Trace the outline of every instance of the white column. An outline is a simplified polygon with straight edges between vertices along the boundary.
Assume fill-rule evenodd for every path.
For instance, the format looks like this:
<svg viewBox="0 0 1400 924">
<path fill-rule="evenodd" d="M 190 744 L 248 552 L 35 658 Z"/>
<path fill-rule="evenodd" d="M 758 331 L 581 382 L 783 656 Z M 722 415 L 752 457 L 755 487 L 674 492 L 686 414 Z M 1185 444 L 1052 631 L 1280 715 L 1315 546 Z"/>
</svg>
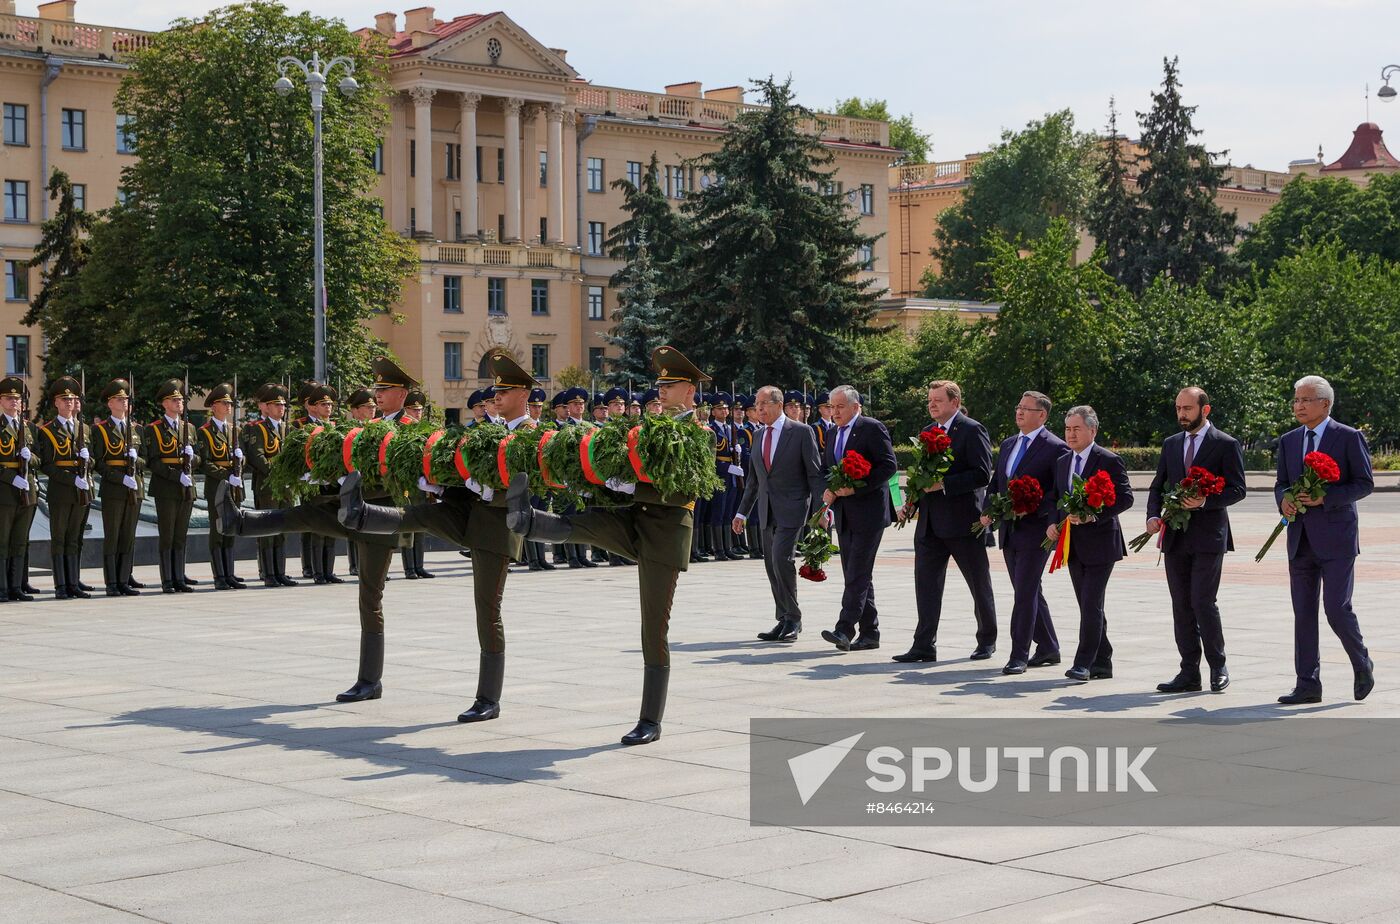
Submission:
<svg viewBox="0 0 1400 924">
<path fill-rule="evenodd" d="M 549 106 L 547 112 L 548 127 L 547 148 L 547 219 L 549 243 L 561 243 L 564 239 L 564 216 L 563 127 L 563 107 L 555 104 Z"/>
<path fill-rule="evenodd" d="M 415 131 L 415 193 L 413 206 L 415 210 L 417 235 L 435 238 L 433 221 L 432 128 L 432 103 L 436 91 L 432 88 L 417 86 L 409 90 L 414 105 Z"/>
<path fill-rule="evenodd" d="M 462 210 L 462 233 L 465 238 L 474 239 L 479 238 L 478 213 L 478 195 L 476 169 L 477 111 L 481 96 L 475 92 L 460 93 L 461 120 L 460 139 L 462 168 L 460 177 Z"/>
<path fill-rule="evenodd" d="M 524 102 L 521 98 L 511 97 L 502 101 L 504 115 L 505 161 L 505 241 L 518 243 L 521 239 L 522 182 L 521 171 L 521 110 Z"/>
</svg>

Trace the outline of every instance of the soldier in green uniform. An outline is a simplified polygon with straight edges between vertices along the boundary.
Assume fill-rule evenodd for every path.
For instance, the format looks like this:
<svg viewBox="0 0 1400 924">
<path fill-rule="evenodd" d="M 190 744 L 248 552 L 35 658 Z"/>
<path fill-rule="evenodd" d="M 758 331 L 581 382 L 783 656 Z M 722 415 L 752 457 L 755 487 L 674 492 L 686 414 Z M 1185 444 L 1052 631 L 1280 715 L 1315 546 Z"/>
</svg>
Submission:
<svg viewBox="0 0 1400 924">
<path fill-rule="evenodd" d="M 449 542 L 472 549 L 472 573 L 477 629 L 481 651 L 477 693 L 473 705 L 457 717 L 461 723 L 497 719 L 503 683 L 505 639 L 500 607 L 511 559 L 520 556 L 522 540 L 506 526 L 506 498 L 471 480 L 466 486 L 442 488 L 420 480 L 420 488 L 442 496 L 439 503 L 417 504 L 404 509 L 372 504 L 360 497 L 358 473 L 350 475 L 342 486 L 340 519 L 347 527 L 369 533 L 430 532 Z M 487 356 L 499 411 L 508 430 L 536 427 L 526 408 L 530 390 L 538 384 L 510 355 L 498 349 Z"/>
<path fill-rule="evenodd" d="M 94 422 L 93 464 L 98 487 L 103 525 L 103 562 L 106 596 L 139 595 L 139 591 L 130 584 L 134 559 L 133 551 L 140 508 L 144 495 L 143 462 L 141 458 L 141 435 L 130 419 L 131 395 L 130 383 L 119 378 L 109 382 L 99 396 L 110 412 L 107 420 Z"/>
<path fill-rule="evenodd" d="M 660 739 L 669 678 L 668 622 L 678 576 L 688 568 L 695 497 L 663 496 L 647 482 L 630 486 L 635 502 L 620 508 L 593 507 L 579 513 L 561 516 L 536 510 L 529 503 L 528 478 L 522 473 L 513 477 L 508 494 L 507 522 L 511 530 L 531 540 L 593 543 L 638 562 L 644 681 L 639 723 L 621 739 L 623 745 L 640 745 Z M 663 345 L 653 352 L 653 365 L 657 373 L 656 386 L 666 412 L 692 418 L 698 388 L 710 379 L 675 348 Z"/>
<path fill-rule="evenodd" d="M 246 424 L 240 437 L 246 464 L 252 475 L 254 504 L 260 510 L 282 509 L 289 506 L 288 502 L 274 496 L 266 485 L 272 463 L 280 452 L 285 431 L 288 389 L 276 383 L 266 383 L 258 389 L 254 396 L 259 408 L 260 418 Z M 279 532 L 258 534 L 259 576 L 266 587 L 297 586 L 297 582 L 285 575 L 285 536 Z"/>
<path fill-rule="evenodd" d="M 435 579 L 435 575 L 425 569 L 426 538 L 423 532 L 415 531 L 401 536 L 399 549 L 404 576 L 408 580 L 425 579 Z M 417 423 L 423 418 L 426 405 L 426 396 L 418 387 L 409 390 L 403 409 L 402 419 L 405 424 Z M 410 493 L 409 505 L 428 502 L 425 494 L 419 489 Z"/>
<path fill-rule="evenodd" d="M 226 486 L 216 491 L 214 525 L 222 532 L 232 535 L 272 537 L 309 530 L 323 535 L 347 538 L 356 543 L 360 573 L 358 601 L 361 630 L 359 669 L 356 684 L 335 698 L 340 702 L 355 702 L 381 698 L 385 639 L 384 630 L 383 594 L 396 543 L 393 536 L 371 535 L 347 530 L 337 517 L 337 508 L 316 505 L 245 512 L 233 506 Z M 419 384 L 388 358 L 380 358 L 373 362 L 375 401 L 384 421 L 399 423 L 409 390 Z M 272 385 L 263 387 L 267 399 L 279 398 L 285 404 L 286 390 Z M 389 502 L 388 494 L 380 492 L 372 500 Z M 267 429 L 254 434 L 255 440 L 264 440 Z M 250 462 L 255 460 L 254 453 L 246 448 Z M 269 403 L 267 411 L 278 412 Z M 255 481 L 255 500 L 258 495 Z"/>
<path fill-rule="evenodd" d="M 91 443 L 91 428 L 81 421 L 81 386 L 72 376 L 62 376 L 51 385 L 49 394 L 57 413 L 54 420 L 40 427 L 38 440 L 42 471 L 48 478 L 48 499 L 51 539 L 51 549 L 56 599 L 89 598 L 91 588 L 79 581 L 82 543 L 92 496 L 90 481 Z"/>
<path fill-rule="evenodd" d="M 306 531 L 301 538 L 303 577 L 311 577 L 317 585 L 345 583 L 335 573 L 335 538 Z M 338 390 L 332 386 L 313 381 L 305 382 L 297 396 L 306 413 L 289 424 L 294 429 L 332 426 L 335 405 L 339 398 Z M 302 498 L 302 505 L 323 506 L 333 509 L 337 506 L 338 485 L 320 485 L 317 494 Z"/>
<path fill-rule="evenodd" d="M 11 601 L 30 601 L 34 598 L 23 590 L 23 565 L 27 554 L 30 529 L 37 509 L 38 479 L 33 469 L 35 431 L 25 418 L 26 384 L 19 376 L 9 376 L 0 381 L 0 599 Z"/>
<path fill-rule="evenodd" d="M 210 414 L 198 430 L 197 453 L 200 471 L 204 476 L 204 497 L 211 510 L 217 486 L 226 481 L 236 504 L 241 504 L 244 496 L 242 477 L 244 457 L 232 419 L 235 402 L 233 387 L 227 383 L 220 383 L 205 396 L 205 407 Z M 247 585 L 235 575 L 234 538 L 218 532 L 211 524 L 208 538 L 209 556 L 216 590 L 244 589 Z"/>
<path fill-rule="evenodd" d="M 150 492 L 155 502 L 159 535 L 158 548 L 162 593 L 193 593 L 193 588 L 186 574 L 186 542 L 189 522 L 195 499 L 194 476 L 197 436 L 195 428 L 185 417 L 186 397 L 182 383 L 174 378 L 162 383 L 156 391 L 156 401 L 163 413 L 146 427 L 143 440 L 146 465 L 152 476 Z"/>
</svg>

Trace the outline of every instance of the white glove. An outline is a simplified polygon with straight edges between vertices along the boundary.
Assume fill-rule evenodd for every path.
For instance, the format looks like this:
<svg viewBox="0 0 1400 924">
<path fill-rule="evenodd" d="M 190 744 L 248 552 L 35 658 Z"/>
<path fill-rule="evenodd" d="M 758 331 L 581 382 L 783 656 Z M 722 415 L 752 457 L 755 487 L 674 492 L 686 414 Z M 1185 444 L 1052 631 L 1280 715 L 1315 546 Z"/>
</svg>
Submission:
<svg viewBox="0 0 1400 924">
<path fill-rule="evenodd" d="M 186 445 L 184 448 L 184 454 L 186 458 L 193 458 L 195 454 L 194 448 L 190 445 Z"/>
<path fill-rule="evenodd" d="M 134 447 L 128 447 L 126 455 L 131 459 L 136 459 L 138 455 L 138 450 Z"/>
<path fill-rule="evenodd" d="M 16 475 L 11 482 L 16 489 L 23 491 L 27 491 L 29 488 L 29 482 L 25 477 Z"/>
<path fill-rule="evenodd" d="M 88 449 L 85 447 L 78 449 L 78 458 L 84 460 L 88 460 L 90 456 Z"/>
<path fill-rule="evenodd" d="M 230 475 L 227 480 L 230 487 L 241 488 L 242 486 L 242 481 L 240 477 L 232 475 Z"/>
<path fill-rule="evenodd" d="M 628 494 L 634 494 L 636 489 L 636 484 L 631 482 L 627 482 L 617 478 L 610 478 L 605 483 L 605 487 L 617 492 Z"/>
<path fill-rule="evenodd" d="M 89 487 L 87 481 L 81 477 L 75 477 L 75 481 L 74 484 L 76 489 L 80 491 L 86 491 Z"/>
<path fill-rule="evenodd" d="M 732 475 L 741 477 L 744 475 L 744 471 L 742 467 L 736 464 L 729 464 L 727 472 Z"/>
<path fill-rule="evenodd" d="M 27 446 L 21 448 L 19 454 L 21 459 L 28 461 L 32 458 L 33 454 Z"/>
<path fill-rule="evenodd" d="M 234 447 L 233 454 L 234 458 L 238 459 L 242 459 L 245 457 L 243 452 L 240 448 Z"/>
<path fill-rule="evenodd" d="M 192 487 L 193 483 L 191 477 L 187 474 L 181 473 L 179 480 L 181 485 L 185 487 Z"/>
<path fill-rule="evenodd" d="M 481 485 L 473 478 L 469 478 L 465 485 L 468 489 L 478 494 L 483 500 L 488 502 L 492 500 L 494 493 L 493 489 L 488 486 Z"/>
<path fill-rule="evenodd" d="M 419 490 L 429 494 L 440 495 L 444 493 L 445 489 L 441 486 L 428 483 L 425 477 L 420 476 L 417 483 Z"/>
<path fill-rule="evenodd" d="M 123 485 L 130 490 L 138 490 L 138 483 L 132 476 L 127 475 L 123 477 Z"/>
</svg>

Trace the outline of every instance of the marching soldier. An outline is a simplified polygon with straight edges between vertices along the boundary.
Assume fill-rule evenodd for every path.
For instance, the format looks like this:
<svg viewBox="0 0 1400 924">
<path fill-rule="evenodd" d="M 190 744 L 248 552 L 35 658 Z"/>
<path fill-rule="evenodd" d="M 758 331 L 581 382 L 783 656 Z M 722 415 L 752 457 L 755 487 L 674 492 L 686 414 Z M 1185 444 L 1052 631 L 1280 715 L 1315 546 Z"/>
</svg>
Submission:
<svg viewBox="0 0 1400 924">
<path fill-rule="evenodd" d="M 335 573 L 335 538 L 311 532 L 302 533 L 302 568 L 304 577 L 310 577 L 316 585 L 345 583 Z M 306 413 L 289 426 L 298 429 L 330 426 L 339 394 L 335 387 L 309 380 L 303 385 L 298 397 Z M 317 494 L 302 499 L 303 504 L 333 507 L 337 505 L 338 485 L 321 485 Z"/>
<path fill-rule="evenodd" d="M 241 504 L 244 497 L 242 478 L 244 453 L 239 445 L 232 418 L 235 398 L 231 384 L 223 383 L 211 390 L 205 399 L 205 407 L 211 415 L 199 428 L 198 456 L 204 480 L 206 502 L 211 510 L 218 485 L 227 482 L 235 504 Z M 247 585 L 235 575 L 234 537 L 221 533 L 211 525 L 208 536 L 210 561 L 216 590 L 244 589 Z"/>
<path fill-rule="evenodd" d="M 28 553 L 29 533 L 37 507 L 37 477 L 33 469 L 35 431 L 25 418 L 26 383 L 19 376 L 9 376 L 0 381 L 0 484 L 0 552 L 0 598 L 10 601 L 32 601 L 33 597 L 24 590 L 24 563 Z"/>
<path fill-rule="evenodd" d="M 687 569 L 695 497 L 663 496 L 649 483 L 633 485 L 633 504 L 618 508 L 593 507 L 579 514 L 560 516 L 536 510 L 529 504 L 527 475 L 520 473 L 513 477 L 508 493 L 507 526 L 526 538 L 542 541 L 596 543 L 623 556 L 638 561 L 641 621 L 641 643 L 645 666 L 642 702 L 637 726 L 620 740 L 625 745 L 639 745 L 659 740 L 669 681 L 669 649 L 666 636 L 678 575 Z M 667 411 L 688 418 L 694 406 L 697 388 L 710 379 L 673 347 L 661 346 L 653 354 L 658 389 Z"/>
<path fill-rule="evenodd" d="M 180 380 L 171 379 L 161 384 L 156 393 L 157 404 L 163 408 L 163 414 L 146 427 L 143 439 L 146 465 L 152 476 L 150 492 L 155 501 L 159 536 L 160 573 L 163 593 L 193 593 L 192 583 L 186 573 L 186 543 L 188 526 L 195 498 L 194 479 L 196 430 L 185 417 L 186 397 Z"/>
<path fill-rule="evenodd" d="M 255 507 L 260 510 L 283 509 L 291 505 L 274 496 L 266 485 L 272 462 L 281 450 L 285 427 L 288 389 L 275 383 L 266 383 L 255 394 L 261 418 L 246 425 L 241 435 L 242 449 L 254 479 L 253 492 Z M 258 538 L 259 572 L 265 587 L 297 586 L 297 582 L 285 574 L 285 536 L 280 533 L 268 533 Z"/>
<path fill-rule="evenodd" d="M 425 569 L 426 536 L 420 531 L 402 535 L 400 549 L 401 562 L 406 579 L 432 579 L 436 576 Z M 403 409 L 402 422 L 410 424 L 419 422 L 424 416 L 426 397 L 421 389 L 415 388 L 409 390 Z M 491 402 L 489 392 L 479 391 L 476 395 L 486 415 L 482 420 L 490 420 Z M 425 503 L 429 500 L 422 491 L 413 491 L 410 496 L 411 503 Z M 338 484 L 335 489 L 337 496 L 340 490 Z"/>
<path fill-rule="evenodd" d="M 56 599 L 88 598 L 92 589 L 80 581 L 80 567 L 82 543 L 91 501 L 90 470 L 91 430 L 81 419 L 81 386 L 72 376 L 61 376 L 48 390 L 57 415 L 53 421 L 40 427 L 39 451 L 42 471 L 49 479 L 48 496 L 51 536 L 51 551 Z"/>
<path fill-rule="evenodd" d="M 119 378 L 111 381 L 99 395 L 109 410 L 109 419 L 95 422 L 94 461 L 103 523 L 103 559 L 105 590 L 108 597 L 140 594 L 132 582 L 135 538 L 140 508 L 145 495 L 140 431 L 130 420 L 131 395 L 130 383 Z"/>
</svg>

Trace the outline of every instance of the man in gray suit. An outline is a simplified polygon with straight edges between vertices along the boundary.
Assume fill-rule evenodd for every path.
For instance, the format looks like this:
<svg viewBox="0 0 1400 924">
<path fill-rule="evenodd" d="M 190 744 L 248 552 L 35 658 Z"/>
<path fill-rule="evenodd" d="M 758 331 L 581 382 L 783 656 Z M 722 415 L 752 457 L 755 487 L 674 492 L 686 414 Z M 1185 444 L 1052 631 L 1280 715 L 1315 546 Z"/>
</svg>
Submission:
<svg viewBox="0 0 1400 924">
<path fill-rule="evenodd" d="M 775 603 L 777 624 L 771 631 L 757 634 L 764 641 L 795 641 L 801 630 L 801 614 L 796 595 L 796 570 L 792 556 L 804 522 L 819 509 L 826 484 L 814 431 L 810 426 L 786 417 L 783 412 L 784 393 L 776 386 L 764 386 L 756 395 L 755 405 L 762 427 L 754 436 L 750 475 L 731 528 L 740 534 L 757 507 L 764 560 Z"/>
</svg>

